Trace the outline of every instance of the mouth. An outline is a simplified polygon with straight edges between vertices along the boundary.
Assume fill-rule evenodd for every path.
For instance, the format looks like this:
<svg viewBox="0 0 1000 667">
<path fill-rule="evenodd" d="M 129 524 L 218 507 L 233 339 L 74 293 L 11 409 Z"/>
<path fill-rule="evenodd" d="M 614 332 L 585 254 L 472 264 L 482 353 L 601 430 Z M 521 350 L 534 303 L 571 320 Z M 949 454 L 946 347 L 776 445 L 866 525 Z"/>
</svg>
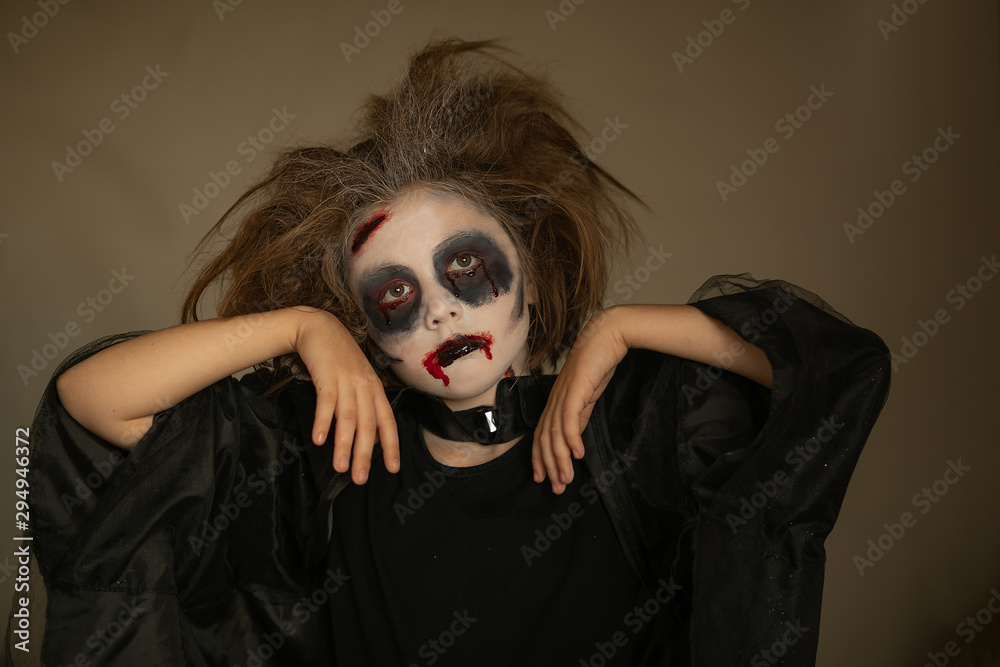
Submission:
<svg viewBox="0 0 1000 667">
<path fill-rule="evenodd" d="M 442 343 L 434 350 L 427 354 L 423 362 L 424 367 L 434 378 L 442 380 L 446 387 L 449 383 L 449 379 L 442 369 L 458 360 L 477 350 L 482 350 L 487 359 L 492 359 L 491 348 L 493 341 L 492 336 L 485 332 L 473 334 L 460 334 L 452 337 Z"/>
</svg>

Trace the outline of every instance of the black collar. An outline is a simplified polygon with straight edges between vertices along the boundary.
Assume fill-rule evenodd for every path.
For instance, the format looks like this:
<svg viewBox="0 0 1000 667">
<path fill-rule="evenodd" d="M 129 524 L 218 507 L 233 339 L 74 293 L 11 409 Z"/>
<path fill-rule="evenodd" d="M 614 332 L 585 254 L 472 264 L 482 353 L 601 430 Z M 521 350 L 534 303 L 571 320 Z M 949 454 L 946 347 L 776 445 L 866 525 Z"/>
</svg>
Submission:
<svg viewBox="0 0 1000 667">
<path fill-rule="evenodd" d="M 476 442 L 483 445 L 493 445 L 507 442 L 530 431 L 536 426 L 556 376 L 526 376 L 515 378 L 503 378 L 497 386 L 495 406 L 483 406 L 455 412 L 450 409 L 442 399 L 410 387 L 403 388 L 392 401 L 394 410 L 406 412 L 431 433 L 448 440 L 463 442 Z"/>
</svg>

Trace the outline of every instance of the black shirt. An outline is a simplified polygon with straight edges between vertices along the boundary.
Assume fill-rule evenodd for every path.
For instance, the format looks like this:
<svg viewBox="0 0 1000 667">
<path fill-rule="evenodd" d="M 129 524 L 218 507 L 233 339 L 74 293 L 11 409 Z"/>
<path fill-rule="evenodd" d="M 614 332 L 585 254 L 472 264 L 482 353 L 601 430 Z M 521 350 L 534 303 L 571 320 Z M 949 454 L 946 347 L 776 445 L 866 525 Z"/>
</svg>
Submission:
<svg viewBox="0 0 1000 667">
<path fill-rule="evenodd" d="M 331 597 L 333 665 L 588 665 L 595 654 L 603 656 L 598 664 L 629 665 L 647 626 L 635 609 L 641 584 L 627 562 L 593 481 L 578 461 L 574 480 L 560 496 L 552 493 L 549 483 L 534 484 L 531 469 L 531 432 L 501 456 L 485 464 L 463 468 L 443 466 L 429 454 L 420 425 L 401 423 L 401 470 L 393 475 L 375 462 L 367 485 L 347 487 L 335 502 L 327 569 L 349 576 L 344 589 Z"/>
</svg>

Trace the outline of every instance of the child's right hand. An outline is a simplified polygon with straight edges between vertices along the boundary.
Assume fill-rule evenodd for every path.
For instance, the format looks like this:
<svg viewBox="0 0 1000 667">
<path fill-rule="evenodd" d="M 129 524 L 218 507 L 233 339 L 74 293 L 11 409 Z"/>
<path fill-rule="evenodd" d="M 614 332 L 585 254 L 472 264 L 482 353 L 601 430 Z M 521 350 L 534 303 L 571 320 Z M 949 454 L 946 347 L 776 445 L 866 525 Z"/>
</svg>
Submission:
<svg viewBox="0 0 1000 667">
<path fill-rule="evenodd" d="M 302 308 L 305 313 L 298 321 L 292 345 L 308 369 L 317 393 L 316 409 L 312 434 L 313 442 L 318 445 L 326 443 L 332 422 L 335 417 L 333 467 L 340 473 L 352 468 L 352 480 L 360 485 L 367 481 L 374 444 L 380 441 L 386 468 L 391 472 L 398 472 L 400 459 L 396 423 L 382 384 L 370 363 L 351 335 L 338 319 L 329 313 L 318 309 Z"/>
</svg>

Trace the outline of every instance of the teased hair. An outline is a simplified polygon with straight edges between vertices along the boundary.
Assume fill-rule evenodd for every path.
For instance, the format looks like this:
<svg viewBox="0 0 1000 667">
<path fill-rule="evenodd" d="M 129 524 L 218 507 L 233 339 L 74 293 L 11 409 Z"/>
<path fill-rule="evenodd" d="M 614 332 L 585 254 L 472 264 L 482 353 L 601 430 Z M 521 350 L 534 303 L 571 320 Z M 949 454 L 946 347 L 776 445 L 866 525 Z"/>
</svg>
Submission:
<svg viewBox="0 0 1000 667">
<path fill-rule="evenodd" d="M 550 85 L 495 55 L 501 48 L 491 41 L 472 42 L 450 39 L 430 44 L 413 58 L 404 79 L 385 95 L 371 97 L 361 111 L 357 141 L 349 150 L 317 145 L 284 152 L 263 179 L 240 197 L 202 241 L 201 248 L 232 219 L 240 220 L 230 241 L 198 274 L 182 306 L 182 322 L 198 320 L 197 305 L 213 282 L 223 287 L 217 316 L 226 317 L 300 305 L 312 306 L 334 313 L 368 352 L 366 317 L 349 292 L 346 269 L 351 237 L 370 212 L 398 200 L 409 188 L 422 187 L 459 196 L 498 220 L 514 241 L 523 270 L 536 289 L 529 334 L 529 365 L 534 372 L 551 362 L 553 367 L 591 314 L 601 306 L 615 250 L 625 249 L 636 228 L 625 200 L 638 197 L 586 157 L 571 132 L 583 130 L 560 103 Z M 282 380 L 306 374 L 296 354 L 273 360 Z"/>
</svg>

